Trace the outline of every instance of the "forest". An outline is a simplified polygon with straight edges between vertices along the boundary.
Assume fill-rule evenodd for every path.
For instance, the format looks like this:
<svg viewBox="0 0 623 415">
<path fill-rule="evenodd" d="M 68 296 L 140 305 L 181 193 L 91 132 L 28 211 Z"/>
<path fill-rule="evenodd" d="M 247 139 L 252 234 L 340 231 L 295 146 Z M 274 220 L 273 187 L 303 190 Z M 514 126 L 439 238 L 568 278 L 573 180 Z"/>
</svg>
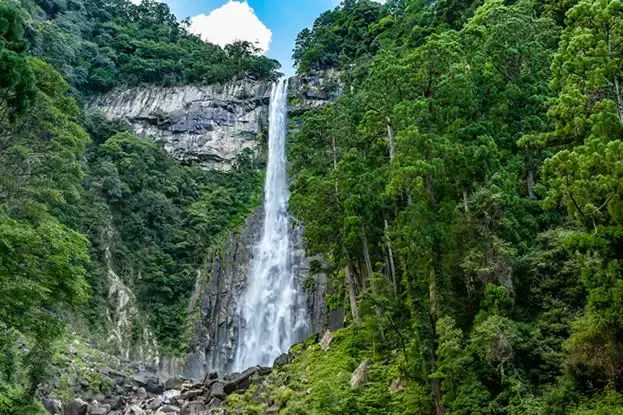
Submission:
<svg viewBox="0 0 623 415">
<path fill-rule="evenodd" d="M 292 136 L 288 154 L 294 178 L 290 211 L 304 222 L 307 249 L 324 258 L 315 265 L 332 277 L 334 305 L 348 304 L 352 323 L 348 356 L 380 362 L 389 359 L 413 385 L 409 391 L 419 407 L 404 405 L 390 413 L 489 414 L 620 414 L 623 409 L 623 101 L 620 83 L 623 75 L 623 3 L 615 0 L 546 1 L 456 1 L 389 0 L 384 6 L 370 1 L 345 1 L 335 10 L 326 12 L 298 36 L 293 57 L 300 71 L 335 69 L 341 72 L 346 92 L 334 105 L 303 115 L 301 130 Z M 310 402 L 321 413 L 389 413 L 387 399 L 340 389 L 337 382 L 328 397 Z"/>
<path fill-rule="evenodd" d="M 261 175 L 248 154 L 240 155 L 236 169 L 230 172 L 210 171 L 175 161 L 159 143 L 135 138 L 127 121 L 107 119 L 102 115 L 81 110 L 91 95 L 119 85 L 209 83 L 242 78 L 275 79 L 279 63 L 256 54 L 251 44 L 242 42 L 222 48 L 204 42 L 187 32 L 185 22 L 178 22 L 163 3 L 148 0 L 137 6 L 125 0 L 40 0 L 2 1 L 0 5 L 0 326 L 0 414 L 39 414 L 34 398 L 39 385 L 63 371 L 58 352 L 75 329 L 98 345 L 106 344 L 107 273 L 113 264 L 119 273 L 131 275 L 128 282 L 148 320 L 134 326 L 134 337 L 144 336 L 143 329 L 149 326 L 163 352 L 174 356 L 187 346 L 186 307 L 194 284 L 196 271 L 204 252 L 219 241 L 223 232 L 239 224 L 256 201 Z"/>
<path fill-rule="evenodd" d="M 329 276 L 328 308 L 347 308 L 346 328 L 339 332 L 329 356 L 312 349 L 288 369 L 289 386 L 268 391 L 284 399 L 284 413 L 295 414 L 609 415 L 623 413 L 623 8 L 621 0 L 388 0 L 383 4 L 369 0 L 345 0 L 298 35 L 292 56 L 299 74 L 339 71 L 344 93 L 334 104 L 295 116 L 287 148 L 292 181 L 289 210 L 305 226 L 305 245 L 315 273 Z M 92 339 L 105 338 L 106 276 L 110 263 L 136 277 L 129 281 L 162 349 L 174 356 L 187 348 L 186 307 L 202 254 L 241 222 L 258 199 L 262 168 L 244 153 L 232 172 L 209 171 L 174 161 L 159 143 L 135 138 L 128 123 L 85 112 L 84 105 L 93 96 L 118 86 L 208 84 L 237 79 L 271 81 L 279 78 L 279 63 L 258 54 L 251 43 L 239 42 L 223 48 L 204 42 L 188 31 L 188 21 L 178 21 L 163 2 L 145 0 L 137 6 L 126 0 L 0 0 L 0 349 L 0 414 L 38 414 L 37 389 L 61 370 L 56 359 L 67 333 L 77 329 Z M 370 359 L 371 384 L 362 390 L 351 389 L 346 379 L 361 360 Z M 387 384 L 395 378 L 404 383 L 402 394 L 389 393 Z"/>
</svg>

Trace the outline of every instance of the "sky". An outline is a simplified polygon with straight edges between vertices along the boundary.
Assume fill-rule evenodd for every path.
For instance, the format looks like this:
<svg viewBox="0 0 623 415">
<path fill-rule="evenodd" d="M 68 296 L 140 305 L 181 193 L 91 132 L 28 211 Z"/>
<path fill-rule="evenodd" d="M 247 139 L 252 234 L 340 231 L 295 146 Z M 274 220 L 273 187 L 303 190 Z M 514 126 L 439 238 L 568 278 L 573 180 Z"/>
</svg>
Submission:
<svg viewBox="0 0 623 415">
<path fill-rule="evenodd" d="M 339 4 L 341 0 L 164 0 L 179 20 L 191 17 L 191 30 L 200 35 L 203 39 L 223 46 L 236 40 L 247 40 L 255 43 L 264 50 L 265 55 L 278 60 L 282 65 L 281 71 L 290 76 L 294 73 L 291 59 L 292 51 L 297 34 L 305 27 L 311 27 L 315 19 L 324 11 L 332 8 Z M 136 2 L 141 0 L 132 0 Z"/>
</svg>

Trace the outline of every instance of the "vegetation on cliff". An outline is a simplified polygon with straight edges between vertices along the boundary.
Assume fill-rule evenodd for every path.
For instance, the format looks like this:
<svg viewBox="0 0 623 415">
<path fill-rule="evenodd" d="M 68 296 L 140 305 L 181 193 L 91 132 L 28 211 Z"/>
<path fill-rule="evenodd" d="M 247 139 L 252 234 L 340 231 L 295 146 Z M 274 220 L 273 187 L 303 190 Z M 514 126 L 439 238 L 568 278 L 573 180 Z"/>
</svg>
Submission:
<svg viewBox="0 0 623 415">
<path fill-rule="evenodd" d="M 308 250 L 325 258 L 322 264 L 335 290 L 330 303 L 350 309 L 351 341 L 390 366 L 396 364 L 421 403 L 421 413 L 452 414 L 620 414 L 623 386 L 622 242 L 623 96 L 619 87 L 622 74 L 623 7 L 619 1 L 583 0 L 574 2 L 486 1 L 433 2 L 390 0 L 385 5 L 363 0 L 343 2 L 341 6 L 322 15 L 310 30 L 300 33 L 294 55 L 300 70 L 340 68 L 346 92 L 334 105 L 304 114 L 301 131 L 292 136 L 289 154 L 295 178 L 289 209 L 304 223 Z M 335 380 L 325 404 L 348 399 L 339 395 L 344 382 Z M 343 409 L 324 409 L 317 413 L 375 413 L 372 408 Z M 383 393 L 390 380 L 375 386 L 382 374 L 372 375 L 369 387 Z M 332 376 L 324 374 L 322 382 L 328 385 Z"/>
<path fill-rule="evenodd" d="M 0 1 L 0 332 L 0 414 L 37 414 L 33 398 L 38 387 L 54 373 L 58 353 L 57 340 L 68 334 L 67 323 L 91 339 L 94 345 L 115 353 L 122 351 L 108 348 L 112 321 L 107 305 L 113 274 L 136 293 L 136 306 L 148 321 L 129 325 L 133 330 L 126 342 L 130 343 L 152 331 L 161 353 L 174 354 L 186 347 L 185 317 L 187 302 L 205 251 L 225 231 L 239 224 L 257 198 L 260 176 L 249 155 L 241 155 L 236 168 L 228 174 L 176 163 L 160 144 L 133 137 L 125 120 L 110 121 L 99 115 L 81 113 L 75 99 L 121 84 L 225 81 L 246 76 L 274 78 L 278 63 L 254 54 L 249 45 L 239 43 L 224 50 L 188 34 L 161 3 L 148 1 L 136 6 L 127 1 L 58 1 Z"/>
</svg>

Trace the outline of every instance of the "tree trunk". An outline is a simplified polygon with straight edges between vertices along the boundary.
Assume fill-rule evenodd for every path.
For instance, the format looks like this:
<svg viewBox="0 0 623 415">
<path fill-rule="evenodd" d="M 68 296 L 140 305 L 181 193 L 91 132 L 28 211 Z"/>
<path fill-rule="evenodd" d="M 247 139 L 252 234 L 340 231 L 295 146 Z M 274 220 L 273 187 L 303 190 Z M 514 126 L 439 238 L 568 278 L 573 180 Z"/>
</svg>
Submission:
<svg viewBox="0 0 623 415">
<path fill-rule="evenodd" d="M 536 200 L 536 196 L 534 194 L 533 189 L 535 185 L 534 171 L 531 167 L 528 171 L 527 178 L 527 185 L 529 194 L 529 198 L 532 200 Z"/>
<path fill-rule="evenodd" d="M 396 273 L 392 247 L 390 238 L 388 232 L 388 223 L 386 219 L 384 222 L 385 236 L 388 254 L 389 260 L 389 267 L 390 275 L 392 280 L 394 291 L 395 296 L 398 297 L 398 286 L 396 278 Z"/>
<path fill-rule="evenodd" d="M 463 196 L 463 200 L 465 214 L 469 212 L 468 199 L 468 192 L 467 187 L 464 186 L 462 190 Z"/>
<path fill-rule="evenodd" d="M 347 281 L 351 314 L 356 325 L 359 325 L 359 318 L 357 302 L 357 298 L 355 290 L 355 286 L 352 273 L 351 271 L 350 264 L 346 264 L 345 271 Z"/>
<path fill-rule="evenodd" d="M 615 88 L 616 99 L 617 109 L 617 114 L 621 125 L 623 128 L 623 97 L 621 93 L 620 81 L 615 68 L 615 72 L 613 75 L 613 81 Z M 612 48 L 610 31 L 608 30 L 606 35 L 607 39 L 608 47 L 608 51 L 610 59 L 614 59 Z"/>
<path fill-rule="evenodd" d="M 332 142 L 333 162 L 334 170 L 334 174 L 337 169 L 337 146 L 335 136 L 334 134 L 331 134 Z M 339 198 L 339 195 L 338 180 L 336 175 L 335 182 L 335 190 L 336 198 L 340 199 Z"/>
<path fill-rule="evenodd" d="M 436 323 L 438 319 L 439 306 L 436 279 L 435 261 L 433 261 L 433 265 L 430 272 L 429 291 L 429 319 L 431 327 L 431 336 L 429 360 L 429 376 L 436 372 L 436 350 L 437 346 Z M 442 402 L 442 394 L 439 379 L 430 377 L 430 386 L 434 397 L 436 410 L 436 415 L 445 415 L 445 409 Z"/>
<path fill-rule="evenodd" d="M 391 120 L 390 117 L 386 117 L 389 142 L 390 158 L 390 162 L 393 161 L 395 153 L 395 149 L 394 132 L 391 124 Z"/>
<path fill-rule="evenodd" d="M 616 94 L 617 104 L 617 111 L 619 120 L 622 127 L 623 127 L 623 97 L 621 93 L 620 81 L 618 76 L 616 73 L 614 76 L 614 82 Z"/>
<path fill-rule="evenodd" d="M 362 241 L 364 256 L 365 261 L 372 294 L 375 298 L 375 302 L 377 302 L 377 293 L 373 278 L 373 270 L 371 262 L 367 240 L 363 227 L 362 226 L 360 235 Z M 379 332 L 384 343 L 385 337 L 383 328 L 382 323 L 382 310 L 378 302 L 376 306 L 377 323 L 379 327 Z"/>
</svg>

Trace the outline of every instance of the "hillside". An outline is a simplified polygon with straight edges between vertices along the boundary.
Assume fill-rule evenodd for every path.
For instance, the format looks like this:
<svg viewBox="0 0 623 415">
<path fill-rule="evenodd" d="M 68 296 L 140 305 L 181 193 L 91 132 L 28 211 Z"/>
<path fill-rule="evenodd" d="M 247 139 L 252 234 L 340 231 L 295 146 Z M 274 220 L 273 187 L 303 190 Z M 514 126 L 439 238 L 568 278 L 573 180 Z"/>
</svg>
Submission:
<svg viewBox="0 0 623 415">
<path fill-rule="evenodd" d="M 241 374 L 231 373 L 248 318 L 242 309 L 266 215 L 264 183 L 272 119 L 271 84 L 280 77 L 279 63 L 263 56 L 248 41 L 221 47 L 201 41 L 160 2 L 148 0 L 136 5 L 126 0 L 0 0 L 0 332 L 0 415 L 30 415 L 55 411 L 66 414 L 103 414 L 188 413 L 377 414 L 598 415 L 623 414 L 623 68 L 623 5 L 619 0 L 507 1 L 345 0 L 298 35 L 292 57 L 299 73 L 289 81 L 282 113 L 288 116 L 287 141 L 288 209 L 275 208 L 288 224 L 283 236 L 292 287 L 307 303 L 291 311 L 305 314 L 307 340 L 281 349 L 272 369 L 253 366 Z"/>
</svg>

